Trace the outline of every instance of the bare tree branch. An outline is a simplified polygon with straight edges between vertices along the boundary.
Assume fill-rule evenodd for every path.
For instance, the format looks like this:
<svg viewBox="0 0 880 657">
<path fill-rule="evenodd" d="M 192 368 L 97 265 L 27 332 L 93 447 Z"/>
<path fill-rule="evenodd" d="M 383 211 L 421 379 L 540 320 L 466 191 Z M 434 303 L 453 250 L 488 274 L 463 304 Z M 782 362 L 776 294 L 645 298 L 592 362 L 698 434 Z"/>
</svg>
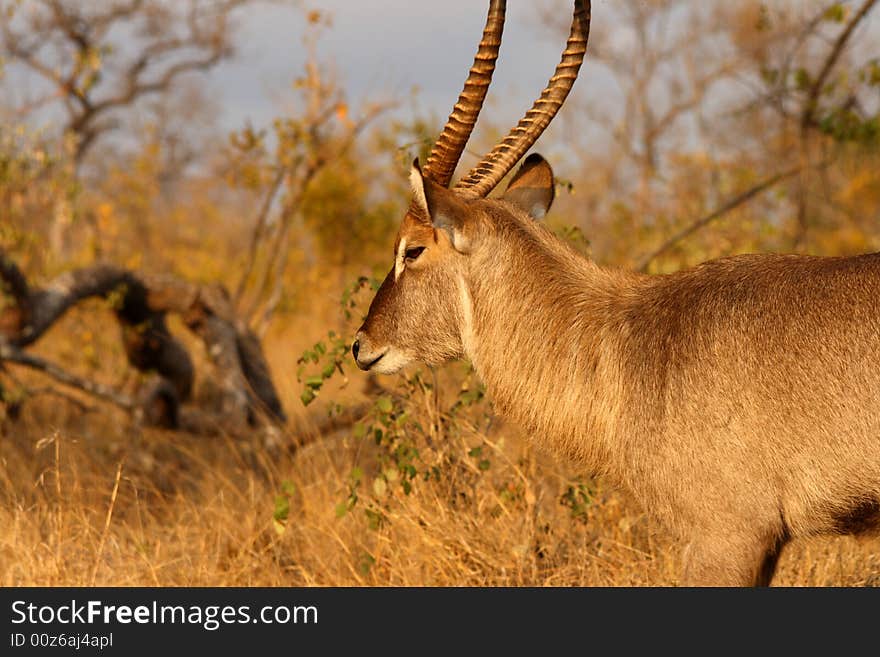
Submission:
<svg viewBox="0 0 880 657">
<path fill-rule="evenodd" d="M 343 135 L 330 138 L 320 135 L 320 127 L 328 121 L 337 110 L 339 103 L 334 100 L 330 105 L 321 108 L 316 119 L 307 121 L 308 128 L 312 135 L 311 140 L 313 151 L 299 160 L 298 165 L 291 172 L 291 187 L 280 211 L 274 238 L 269 245 L 266 261 L 254 287 L 256 292 L 250 303 L 241 310 L 241 317 L 248 322 L 252 322 L 254 317 L 260 316 L 260 326 L 265 327 L 281 298 L 284 271 L 286 267 L 289 235 L 293 221 L 313 179 L 329 165 L 343 157 L 355 144 L 357 138 L 369 124 L 390 108 L 391 104 L 380 104 L 370 107 L 358 121 L 349 127 Z M 238 287 L 245 286 L 243 278 Z M 260 300 L 264 300 L 260 309 Z"/>
<path fill-rule="evenodd" d="M 233 300 L 236 305 L 240 303 L 246 284 L 252 273 L 255 265 L 259 245 L 262 238 L 273 202 L 281 187 L 287 172 L 287 167 L 278 167 L 274 178 L 267 191 L 255 221 L 250 243 L 245 268 L 237 285 Z"/>
<path fill-rule="evenodd" d="M 645 272 L 652 261 L 689 236 L 743 204 L 759 194 L 780 182 L 801 172 L 801 167 L 797 166 L 772 176 L 766 179 L 730 200 L 717 209 L 689 224 L 669 238 L 656 249 L 643 258 L 637 266 L 638 271 Z"/>
<path fill-rule="evenodd" d="M 858 11 L 853 16 L 843 31 L 838 37 L 828 55 L 817 77 L 808 92 L 801 118 L 801 125 L 802 135 L 814 123 L 819 97 L 824 87 L 828 76 L 840 57 L 846 44 L 857 26 L 876 3 L 876 0 L 866 0 Z"/>
<path fill-rule="evenodd" d="M 35 289 L 29 286 L 16 265 L 0 249 L 0 279 L 7 293 L 6 303 L 0 309 L 0 338 L 6 346 L 10 361 L 40 369 L 58 380 L 115 403 L 126 409 L 142 409 L 160 404 L 171 415 L 170 426 L 175 426 L 179 404 L 190 397 L 194 373 L 193 364 L 185 348 L 167 329 L 165 318 L 167 313 L 179 314 L 188 328 L 201 338 L 217 373 L 216 379 L 222 392 L 221 424 L 246 426 L 261 417 L 273 422 L 285 421 L 285 416 L 259 341 L 246 325 L 235 317 L 228 295 L 223 288 L 195 285 L 168 275 L 138 274 L 109 265 L 97 265 L 67 272 L 53 279 L 45 288 Z M 156 371 L 161 380 L 145 398 L 133 401 L 98 385 L 66 373 L 21 351 L 23 347 L 34 343 L 71 307 L 89 297 L 106 298 L 120 325 L 123 343 L 130 365 L 141 371 Z"/>
<path fill-rule="evenodd" d="M 37 0 L 28 28 L 35 38 L 28 39 L 7 20 L 0 21 L 0 53 L 32 70 L 54 87 L 54 91 L 20 110 L 35 109 L 54 99 L 62 99 L 68 115 L 65 129 L 79 138 L 75 155 L 77 163 L 81 162 L 96 140 L 117 126 L 117 120 L 107 120 L 109 116 L 149 95 L 168 92 L 183 74 L 208 70 L 232 53 L 229 16 L 232 11 L 252 0 L 232 0 L 205 5 L 201 0 L 189 0 L 185 3 L 167 3 L 157 0 L 86 4 L 59 0 Z M 111 66 L 100 57 L 114 46 L 108 40 L 117 28 L 124 27 L 134 34 L 125 51 L 117 48 Z M 56 65 L 50 58 L 53 54 L 62 58 Z"/>
<path fill-rule="evenodd" d="M 0 340 L 0 360 L 18 364 L 39 371 L 64 384 L 80 390 L 98 398 L 112 403 L 125 411 L 130 412 L 134 411 L 135 405 L 132 399 L 102 384 L 77 376 L 46 360 L 23 351 L 16 346 L 9 343 L 4 340 Z"/>
<path fill-rule="evenodd" d="M 46 395 L 53 396 L 63 400 L 76 407 L 82 413 L 95 413 L 98 409 L 94 406 L 85 403 L 77 397 L 61 389 L 50 386 L 35 388 L 24 388 L 24 395 L 31 398 Z"/>
</svg>

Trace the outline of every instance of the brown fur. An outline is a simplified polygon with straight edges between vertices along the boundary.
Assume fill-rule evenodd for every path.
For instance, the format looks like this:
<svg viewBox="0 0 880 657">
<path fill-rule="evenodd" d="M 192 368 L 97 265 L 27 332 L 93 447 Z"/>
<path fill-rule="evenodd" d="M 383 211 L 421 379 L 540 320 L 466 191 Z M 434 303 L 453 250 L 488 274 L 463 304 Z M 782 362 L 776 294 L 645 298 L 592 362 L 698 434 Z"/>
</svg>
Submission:
<svg viewBox="0 0 880 657">
<path fill-rule="evenodd" d="M 790 539 L 824 533 L 853 533 L 877 527 L 880 514 L 880 254 L 835 258 L 788 255 L 745 255 L 707 262 L 689 270 L 663 276 L 649 276 L 604 268 L 578 255 L 517 207 L 523 192 L 508 195 L 508 200 L 466 200 L 425 180 L 426 215 L 445 218 L 437 230 L 416 211 L 406 217 L 397 240 L 428 247 L 395 278 L 393 270 L 377 295 L 359 335 L 362 368 L 389 345 L 400 354 L 384 372 L 416 360 L 437 363 L 462 356 L 470 358 L 499 410 L 526 428 L 535 442 L 561 453 L 630 490 L 646 510 L 686 541 L 684 581 L 690 584 L 767 584 L 783 547 Z"/>
</svg>

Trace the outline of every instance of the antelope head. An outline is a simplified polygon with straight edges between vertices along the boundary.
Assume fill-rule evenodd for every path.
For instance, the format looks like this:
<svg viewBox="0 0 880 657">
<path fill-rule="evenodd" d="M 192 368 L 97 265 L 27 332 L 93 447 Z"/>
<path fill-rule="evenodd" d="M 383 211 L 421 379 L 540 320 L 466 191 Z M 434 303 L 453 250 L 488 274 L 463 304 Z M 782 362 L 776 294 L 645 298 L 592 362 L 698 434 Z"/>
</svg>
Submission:
<svg viewBox="0 0 880 657">
<path fill-rule="evenodd" d="M 522 222 L 542 218 L 552 203 L 554 190 L 552 170 L 540 154 L 529 155 L 501 198 L 486 198 L 542 134 L 565 100 L 575 80 L 585 54 L 589 27 L 589 1 L 575 0 L 573 21 L 566 48 L 550 82 L 521 121 L 464 177 L 449 189 L 454 171 L 475 124 L 491 80 L 500 47 L 506 4 L 505 0 L 491 0 L 483 36 L 460 97 L 422 169 L 416 159 L 410 174 L 413 198 L 395 240 L 393 265 L 373 300 L 367 316 L 352 345 L 352 353 L 360 369 L 390 374 L 412 362 L 438 364 L 464 356 L 468 348 L 472 311 L 466 279 L 472 259 L 481 251 L 481 237 L 501 215 Z"/>
</svg>

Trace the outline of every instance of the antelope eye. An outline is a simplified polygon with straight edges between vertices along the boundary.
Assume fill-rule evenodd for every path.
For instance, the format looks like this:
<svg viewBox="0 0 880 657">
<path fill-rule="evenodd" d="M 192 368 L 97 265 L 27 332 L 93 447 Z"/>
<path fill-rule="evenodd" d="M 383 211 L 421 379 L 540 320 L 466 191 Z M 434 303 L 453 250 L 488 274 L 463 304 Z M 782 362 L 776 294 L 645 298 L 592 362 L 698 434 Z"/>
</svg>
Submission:
<svg viewBox="0 0 880 657">
<path fill-rule="evenodd" d="M 405 260 L 414 260 L 418 258 L 425 249 L 425 247 L 414 247 L 405 249 Z"/>
</svg>

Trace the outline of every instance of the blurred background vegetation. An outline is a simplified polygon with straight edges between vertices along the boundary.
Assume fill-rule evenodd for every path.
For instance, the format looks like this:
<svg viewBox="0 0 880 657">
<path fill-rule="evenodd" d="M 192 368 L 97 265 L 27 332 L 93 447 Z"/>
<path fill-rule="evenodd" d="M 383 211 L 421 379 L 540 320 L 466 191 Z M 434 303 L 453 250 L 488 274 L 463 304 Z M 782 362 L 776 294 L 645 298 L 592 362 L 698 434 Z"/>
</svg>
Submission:
<svg viewBox="0 0 880 657">
<path fill-rule="evenodd" d="M 289 3 L 298 13 L 304 67 L 289 72 L 288 107 L 269 122 L 221 130 L 211 74 L 235 56 L 241 16 L 272 4 L 255 0 L 110 0 L 0 0 L 0 248 L 35 287 L 65 272 L 101 263 L 223 288 L 237 323 L 260 340 L 288 421 L 207 437 L 143 426 L 125 412 L 32 370 L 1 362 L 0 489 L 0 582 L 7 584 L 675 584 L 677 551 L 626 498 L 532 448 L 516 431 L 496 418 L 466 363 L 374 381 L 351 368 L 346 343 L 364 314 L 372 286 L 388 269 L 395 230 L 409 200 L 405 171 L 413 156 L 428 151 L 459 89 L 448 89 L 449 108 L 420 112 L 417 92 L 352 98 L 320 41 L 334 30 L 333 15 L 318 3 Z M 574 91 L 538 148 L 553 163 L 560 189 L 548 225 L 601 264 L 664 273 L 722 255 L 753 251 L 849 254 L 880 249 L 880 12 L 874 2 L 621 0 L 594 4 L 588 60 Z M 64 316 L 32 350 L 68 370 L 119 391 L 138 387 L 107 308 L 88 299 Z M 877 584 L 880 573 L 877 547 L 843 539 L 797 547 L 786 556 L 779 578 L 789 584 Z M 510 127 L 492 117 L 497 106 L 527 108 L 538 88 L 521 97 L 491 98 L 461 166 L 468 167 Z M 532 38 L 561 44 L 571 17 L 567 1 L 547 0 L 533 6 Z M 210 354 L 172 317 L 169 325 L 197 361 L 195 404 L 209 407 L 215 383 Z M 505 41 L 498 69 L 504 68 L 504 48 L 529 50 L 530 44 Z"/>
</svg>

